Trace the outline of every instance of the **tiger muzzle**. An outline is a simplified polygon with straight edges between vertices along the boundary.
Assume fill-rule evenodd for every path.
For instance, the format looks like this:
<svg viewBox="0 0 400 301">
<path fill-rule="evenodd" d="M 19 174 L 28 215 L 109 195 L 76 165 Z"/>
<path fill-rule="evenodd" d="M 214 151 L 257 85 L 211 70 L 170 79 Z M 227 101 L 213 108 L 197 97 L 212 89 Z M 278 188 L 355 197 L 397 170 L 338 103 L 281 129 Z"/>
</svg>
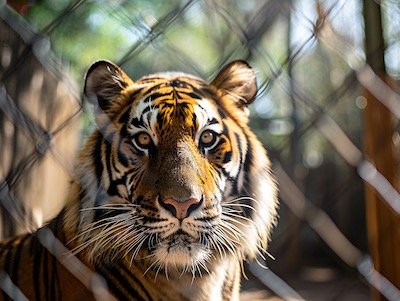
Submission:
<svg viewBox="0 0 400 301">
<path fill-rule="evenodd" d="M 159 202 L 162 207 L 170 212 L 177 219 L 182 220 L 190 215 L 194 211 L 201 206 L 203 199 L 203 190 L 201 186 L 201 175 L 198 166 L 200 164 L 198 156 L 196 153 L 197 149 L 193 150 L 189 145 L 183 143 L 171 148 L 160 157 L 158 175 L 158 183 L 157 188 L 159 195 Z"/>
</svg>

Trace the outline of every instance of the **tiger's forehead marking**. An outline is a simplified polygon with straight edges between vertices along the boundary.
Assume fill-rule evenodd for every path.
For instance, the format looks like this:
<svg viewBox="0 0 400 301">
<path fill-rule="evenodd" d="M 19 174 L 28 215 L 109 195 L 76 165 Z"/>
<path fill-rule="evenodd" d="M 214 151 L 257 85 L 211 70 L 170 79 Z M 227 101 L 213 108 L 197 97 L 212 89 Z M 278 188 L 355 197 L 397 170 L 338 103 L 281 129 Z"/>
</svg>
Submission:
<svg viewBox="0 0 400 301">
<path fill-rule="evenodd" d="M 167 74 L 168 76 L 152 78 L 147 77 L 143 79 L 143 92 L 140 96 L 140 100 L 136 104 L 131 113 L 130 119 L 140 119 L 142 124 L 154 133 L 156 130 L 156 123 L 161 119 L 165 122 L 170 123 L 177 120 L 183 126 L 188 126 L 200 129 L 206 126 L 210 121 L 219 118 L 218 110 L 214 104 L 201 93 L 201 86 L 207 86 L 204 82 L 197 78 L 176 76 L 172 77 Z M 149 81 L 146 86 L 146 81 Z"/>
</svg>

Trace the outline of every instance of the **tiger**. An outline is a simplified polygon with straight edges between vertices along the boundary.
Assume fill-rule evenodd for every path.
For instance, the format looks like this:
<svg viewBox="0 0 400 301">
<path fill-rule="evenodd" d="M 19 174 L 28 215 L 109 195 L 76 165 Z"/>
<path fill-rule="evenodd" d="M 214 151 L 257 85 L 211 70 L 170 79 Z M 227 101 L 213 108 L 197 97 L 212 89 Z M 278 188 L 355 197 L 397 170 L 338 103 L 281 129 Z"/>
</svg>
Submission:
<svg viewBox="0 0 400 301">
<path fill-rule="evenodd" d="M 2 243 L 0 247 L 0 274 L 1 300 L 214 300 L 239 300 L 241 278 L 245 261 L 265 256 L 278 215 L 278 192 L 277 185 L 266 150 L 249 126 L 249 104 L 253 102 L 258 91 L 255 72 L 246 61 L 236 60 L 226 65 L 211 82 L 182 72 L 163 72 L 145 76 L 134 81 L 118 65 L 106 60 L 101 60 L 93 63 L 86 72 L 83 95 L 93 107 L 95 126 L 78 155 L 64 208 L 53 220 L 35 232 L 23 235 Z"/>
</svg>

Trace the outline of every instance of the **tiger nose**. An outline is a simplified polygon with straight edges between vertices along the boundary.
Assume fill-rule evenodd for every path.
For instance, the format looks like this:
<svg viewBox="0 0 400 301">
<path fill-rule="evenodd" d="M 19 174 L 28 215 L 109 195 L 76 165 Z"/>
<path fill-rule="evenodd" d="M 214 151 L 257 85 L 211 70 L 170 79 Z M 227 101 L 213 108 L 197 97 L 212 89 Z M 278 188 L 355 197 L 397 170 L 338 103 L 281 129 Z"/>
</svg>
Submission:
<svg viewBox="0 0 400 301">
<path fill-rule="evenodd" d="M 190 215 L 190 213 L 197 209 L 200 205 L 202 201 L 196 198 L 190 198 L 186 200 L 182 201 L 179 201 L 172 198 L 164 198 L 166 199 L 160 201 L 160 204 L 174 216 L 181 221 Z"/>
</svg>

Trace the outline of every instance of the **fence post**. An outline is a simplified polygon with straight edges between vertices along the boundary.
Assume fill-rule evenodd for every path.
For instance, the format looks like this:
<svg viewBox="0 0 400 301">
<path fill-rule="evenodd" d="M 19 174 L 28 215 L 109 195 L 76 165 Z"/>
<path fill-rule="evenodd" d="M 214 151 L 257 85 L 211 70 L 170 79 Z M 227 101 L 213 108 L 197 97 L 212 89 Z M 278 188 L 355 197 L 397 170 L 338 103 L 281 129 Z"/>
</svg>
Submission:
<svg viewBox="0 0 400 301">
<path fill-rule="evenodd" d="M 374 189 L 367 185 L 366 188 L 366 204 L 367 226 L 370 251 L 376 269 L 395 285 L 400 289 L 400 216 L 385 204 L 385 203 Z M 368 91 L 368 87 L 365 87 L 365 96 L 367 100 L 367 106 L 364 113 L 364 149 L 366 158 L 372 162 L 380 173 L 396 188 L 396 176 L 393 138 L 394 128 L 394 118 L 391 112 L 377 99 Z M 374 72 L 383 80 L 389 83 L 389 79 L 386 74 L 384 60 L 384 41 L 382 29 L 381 14 L 380 5 L 374 1 L 370 0 L 363 0 L 363 11 L 365 27 L 365 47 L 367 58 L 367 62 Z M 373 290 L 372 295 L 374 300 L 386 300 L 377 290 Z"/>
</svg>

